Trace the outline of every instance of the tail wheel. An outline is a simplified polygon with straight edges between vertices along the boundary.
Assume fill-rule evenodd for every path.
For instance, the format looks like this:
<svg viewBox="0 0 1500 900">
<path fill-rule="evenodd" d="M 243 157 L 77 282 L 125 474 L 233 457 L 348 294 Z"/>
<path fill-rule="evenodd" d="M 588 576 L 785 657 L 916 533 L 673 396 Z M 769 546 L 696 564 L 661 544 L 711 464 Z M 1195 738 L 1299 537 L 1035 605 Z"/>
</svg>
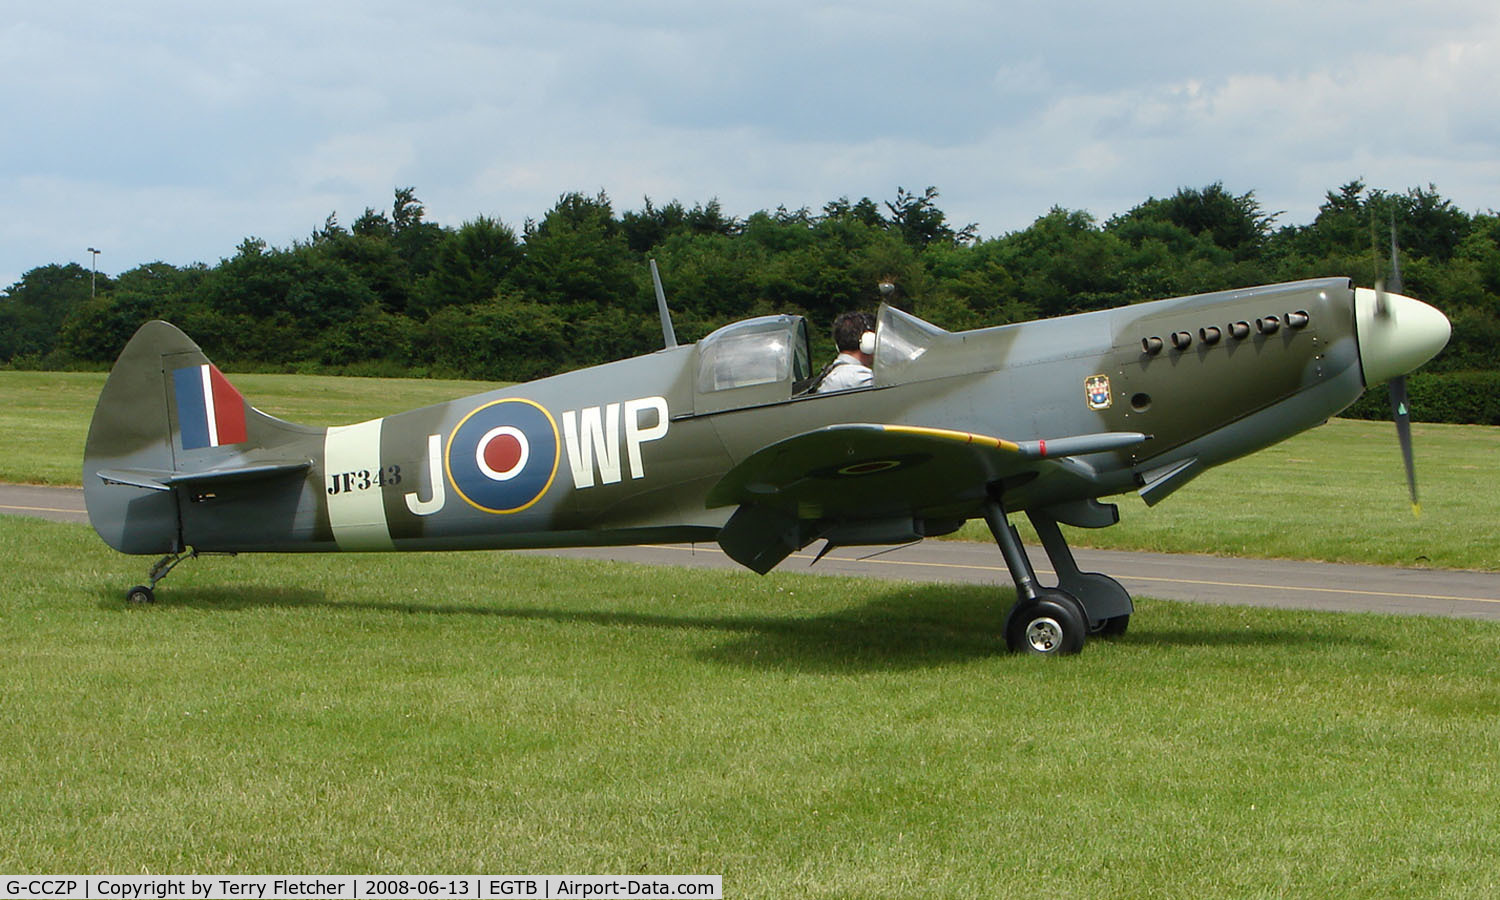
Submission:
<svg viewBox="0 0 1500 900">
<path fill-rule="evenodd" d="M 147 604 L 155 602 L 154 590 L 150 587 L 142 585 L 137 585 L 129 590 L 126 596 L 127 602 L 134 605 Z"/>
<path fill-rule="evenodd" d="M 1084 645 L 1088 629 L 1088 622 L 1082 606 L 1074 597 L 1063 591 L 1054 589 L 1043 591 L 1033 598 L 1019 600 L 1008 619 L 1006 634 L 1007 643 L 1012 651 L 1045 656 L 1068 655 L 1079 652 Z"/>
</svg>

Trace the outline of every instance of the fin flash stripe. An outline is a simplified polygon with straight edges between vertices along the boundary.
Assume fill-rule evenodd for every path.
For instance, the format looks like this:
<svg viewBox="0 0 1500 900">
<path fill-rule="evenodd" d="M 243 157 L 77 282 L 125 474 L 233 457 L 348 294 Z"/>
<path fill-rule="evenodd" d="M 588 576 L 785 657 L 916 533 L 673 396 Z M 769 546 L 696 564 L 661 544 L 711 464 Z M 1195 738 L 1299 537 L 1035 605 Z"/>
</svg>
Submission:
<svg viewBox="0 0 1500 900">
<path fill-rule="evenodd" d="M 188 450 L 245 443 L 248 439 L 244 398 L 212 363 L 176 369 L 172 372 L 178 422 L 183 449 Z"/>
</svg>

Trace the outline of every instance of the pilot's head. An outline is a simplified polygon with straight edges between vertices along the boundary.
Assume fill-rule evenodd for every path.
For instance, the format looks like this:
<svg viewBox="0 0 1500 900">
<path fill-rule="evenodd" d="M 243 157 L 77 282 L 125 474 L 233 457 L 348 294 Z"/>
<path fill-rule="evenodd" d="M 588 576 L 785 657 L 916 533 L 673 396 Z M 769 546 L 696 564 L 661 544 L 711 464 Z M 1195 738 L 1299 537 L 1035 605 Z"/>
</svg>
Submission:
<svg viewBox="0 0 1500 900">
<path fill-rule="evenodd" d="M 872 338 L 876 328 L 876 319 L 871 313 L 860 311 L 852 311 L 840 314 L 835 320 L 833 326 L 833 336 L 836 347 L 841 352 L 862 352 L 868 355 L 873 351 L 873 347 L 869 350 L 862 349 L 862 338 L 868 332 Z"/>
</svg>

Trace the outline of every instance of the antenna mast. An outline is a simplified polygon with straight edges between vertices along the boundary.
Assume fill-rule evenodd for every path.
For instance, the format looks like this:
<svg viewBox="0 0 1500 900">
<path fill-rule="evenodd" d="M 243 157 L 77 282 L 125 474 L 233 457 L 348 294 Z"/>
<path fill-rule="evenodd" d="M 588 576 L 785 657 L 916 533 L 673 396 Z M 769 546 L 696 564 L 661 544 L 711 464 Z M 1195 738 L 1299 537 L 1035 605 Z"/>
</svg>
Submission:
<svg viewBox="0 0 1500 900">
<path fill-rule="evenodd" d="M 678 345 L 655 259 L 650 259 L 649 263 L 660 317 L 664 340 L 666 349 L 675 349 Z"/>
</svg>

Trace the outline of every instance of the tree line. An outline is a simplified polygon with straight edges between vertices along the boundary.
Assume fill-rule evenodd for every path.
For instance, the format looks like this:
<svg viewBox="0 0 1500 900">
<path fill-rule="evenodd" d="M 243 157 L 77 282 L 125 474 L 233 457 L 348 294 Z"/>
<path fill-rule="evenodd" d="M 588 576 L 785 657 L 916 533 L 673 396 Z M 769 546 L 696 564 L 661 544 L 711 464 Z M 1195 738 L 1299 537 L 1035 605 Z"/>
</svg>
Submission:
<svg viewBox="0 0 1500 900">
<path fill-rule="evenodd" d="M 141 322 L 162 317 L 184 328 L 223 368 L 522 380 L 658 349 L 661 337 L 646 259 L 658 259 L 680 340 L 691 341 L 731 320 L 771 312 L 802 313 L 820 333 L 840 310 L 875 307 L 881 281 L 897 285 L 896 304 L 947 329 L 962 329 L 1091 310 L 1171 296 L 1326 275 L 1348 275 L 1365 286 L 1387 276 L 1391 225 L 1399 236 L 1405 290 L 1439 305 L 1454 323 L 1454 339 L 1423 374 L 1466 373 L 1463 391 L 1500 384 L 1500 215 L 1463 212 L 1431 186 L 1390 193 L 1355 180 L 1328 192 L 1311 224 L 1280 226 L 1251 192 L 1237 195 L 1218 183 L 1148 200 L 1102 222 L 1085 211 L 1054 208 L 1027 228 L 987 239 L 948 220 L 932 187 L 882 202 L 839 198 L 816 210 L 779 208 L 735 218 L 715 200 L 688 206 L 678 201 L 619 212 L 606 194 L 567 193 L 541 217 L 516 227 L 483 215 L 453 228 L 429 221 L 414 188 L 398 188 L 388 211 L 368 208 L 346 227 L 332 214 L 306 238 L 280 248 L 250 236 L 216 266 L 148 263 L 91 285 L 91 271 L 76 264 L 40 265 L 0 294 L 0 366 L 23 368 L 99 367 L 111 361 Z M 1489 412 L 1453 413 L 1482 422 Z"/>
</svg>

